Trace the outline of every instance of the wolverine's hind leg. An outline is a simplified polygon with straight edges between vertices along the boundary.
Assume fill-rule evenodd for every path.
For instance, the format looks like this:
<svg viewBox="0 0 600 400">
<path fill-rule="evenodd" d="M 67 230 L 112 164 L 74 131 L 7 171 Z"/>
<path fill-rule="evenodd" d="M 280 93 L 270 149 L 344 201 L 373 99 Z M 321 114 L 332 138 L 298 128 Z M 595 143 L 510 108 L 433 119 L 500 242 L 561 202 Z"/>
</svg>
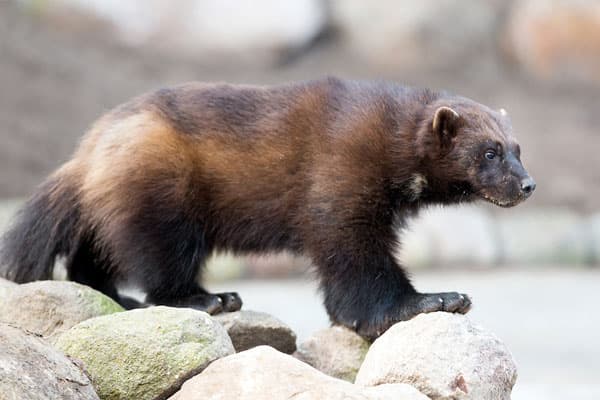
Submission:
<svg viewBox="0 0 600 400">
<path fill-rule="evenodd" d="M 139 282 L 147 294 L 147 301 L 152 304 L 195 308 L 213 314 L 223 311 L 238 311 L 243 303 L 237 293 L 225 293 L 213 294 L 208 292 L 197 283 L 198 275 L 212 249 L 207 242 L 201 224 L 193 217 L 171 204 L 160 204 L 158 200 L 147 196 L 142 204 L 124 225 L 121 238 L 118 242 L 118 254 L 129 275 Z"/>
<path fill-rule="evenodd" d="M 82 190 L 83 200 L 90 212 L 90 222 L 97 227 L 99 239 L 110 254 L 110 260 L 116 268 L 119 277 L 138 284 L 147 295 L 146 300 L 154 304 L 191 307 L 214 313 L 224 310 L 239 309 L 241 302 L 236 295 L 213 295 L 197 285 L 198 271 L 213 248 L 205 236 L 202 214 L 204 197 L 195 140 L 174 130 L 169 121 L 165 121 L 162 116 L 149 111 L 140 111 L 128 116 L 111 115 L 100 125 L 97 136 L 90 136 L 87 143 L 92 156 L 80 155 L 88 160 L 89 172 L 85 177 Z"/>
<path fill-rule="evenodd" d="M 95 249 L 93 240 L 88 239 L 84 239 L 79 242 L 77 247 L 67 260 L 66 267 L 68 278 L 73 281 L 89 286 L 107 295 L 127 309 L 137 308 L 145 305 L 132 298 L 120 295 L 114 283 L 114 279 L 110 272 L 114 270 L 106 257 L 101 256 L 100 252 Z"/>
<path fill-rule="evenodd" d="M 158 298 L 151 296 L 150 297 L 154 299 L 153 303 L 179 307 L 189 307 L 208 312 L 210 314 L 216 314 L 224 311 L 227 312 L 238 311 L 242 305 L 242 301 L 239 295 L 235 292 L 219 293 L 213 294 L 198 286 L 196 289 L 195 293 L 187 296 L 179 297 Z"/>
</svg>

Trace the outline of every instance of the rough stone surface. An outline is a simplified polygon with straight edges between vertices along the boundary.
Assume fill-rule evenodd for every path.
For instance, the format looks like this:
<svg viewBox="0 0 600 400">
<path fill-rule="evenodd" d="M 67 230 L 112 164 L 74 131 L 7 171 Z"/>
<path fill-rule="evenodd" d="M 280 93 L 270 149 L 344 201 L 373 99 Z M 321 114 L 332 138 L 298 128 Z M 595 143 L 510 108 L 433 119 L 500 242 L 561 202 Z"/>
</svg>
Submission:
<svg viewBox="0 0 600 400">
<path fill-rule="evenodd" d="M 52 341 L 63 332 L 82 321 L 95 317 L 122 311 L 122 307 L 105 295 L 89 287 L 72 282 L 60 281 L 39 281 L 20 285 L 9 292 L 4 301 L 0 302 L 0 321 L 13 324 L 48 338 Z"/>
<path fill-rule="evenodd" d="M 357 373 L 371 344 L 360 336 L 351 330 L 340 326 L 335 326 L 330 328 L 319 331 L 300 344 L 294 356 L 300 360 L 307 363 L 322 372 L 328 375 L 351 382 L 354 382 Z"/>
<path fill-rule="evenodd" d="M 7 280 L 3 278 L 0 278 L 0 303 L 2 303 L 11 291 L 15 289 L 18 285 L 15 283 L 11 281 Z"/>
<path fill-rule="evenodd" d="M 60 399 L 65 400 L 97 400 L 98 397 L 87 375 L 70 359 L 52 347 L 39 336 L 8 324 L 0 323 L 0 399 L 5 400 L 19 400 L 23 399 L 36 400 Z"/>
<path fill-rule="evenodd" d="M 290 356 L 277 351 L 268 346 L 261 346 L 215 361 L 200 374 L 185 382 L 180 390 L 169 400 L 198 400 L 211 399 L 264 400 L 296 399 L 315 400 L 325 399 L 364 400 L 424 400 L 428 398 L 409 385 L 395 384 L 372 388 L 364 388 L 326 375 Z"/>
<path fill-rule="evenodd" d="M 138 309 L 90 319 L 75 326 L 60 336 L 56 342 L 56 346 L 67 354 L 84 362 L 99 395 L 103 400 L 132 399 L 141 400 L 167 397 L 176 391 L 183 381 L 202 370 L 213 360 L 234 353 L 234 348 L 224 328 L 205 313 L 191 309 L 158 306 L 144 309 Z"/>
<path fill-rule="evenodd" d="M 409 321 L 397 323 L 373 343 L 356 378 L 356 383 L 371 386 L 390 383 L 409 383 L 426 395 L 433 399 L 509 400 L 512 388 L 517 378 L 516 368 L 513 358 L 503 343 L 493 335 L 476 326 L 464 315 L 438 312 L 429 314 L 422 314 Z"/>
<path fill-rule="evenodd" d="M 296 349 L 296 335 L 287 325 L 278 319 L 266 313 L 243 310 L 238 312 L 224 313 L 212 317 L 224 326 L 228 333 L 237 352 L 243 351 L 261 345 L 268 345 L 282 352 L 289 354 L 293 353 Z"/>
</svg>

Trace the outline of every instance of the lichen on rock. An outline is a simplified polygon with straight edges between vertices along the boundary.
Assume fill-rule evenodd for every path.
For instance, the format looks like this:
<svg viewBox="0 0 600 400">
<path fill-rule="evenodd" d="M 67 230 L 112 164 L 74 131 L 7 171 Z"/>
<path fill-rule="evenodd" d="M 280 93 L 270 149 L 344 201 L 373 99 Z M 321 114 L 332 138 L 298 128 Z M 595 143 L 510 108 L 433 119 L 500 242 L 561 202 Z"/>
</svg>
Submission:
<svg viewBox="0 0 600 400">
<path fill-rule="evenodd" d="M 56 342 L 56 346 L 68 355 L 83 361 L 92 378 L 99 396 L 104 400 L 147 399 L 164 398 L 176 391 L 183 381 L 201 371 L 213 360 L 234 353 L 234 348 L 224 328 L 203 312 L 185 308 L 175 308 L 159 306 L 128 311 L 90 319 L 75 326 L 60 336 Z"/>
<path fill-rule="evenodd" d="M 125 311 L 120 305 L 102 293 L 91 288 L 74 282 L 60 281 L 37 281 L 19 285 L 11 289 L 0 303 L 0 321 L 16 325 L 30 331 L 46 337 L 52 342 L 63 332 L 75 325 L 90 318 Z"/>
</svg>

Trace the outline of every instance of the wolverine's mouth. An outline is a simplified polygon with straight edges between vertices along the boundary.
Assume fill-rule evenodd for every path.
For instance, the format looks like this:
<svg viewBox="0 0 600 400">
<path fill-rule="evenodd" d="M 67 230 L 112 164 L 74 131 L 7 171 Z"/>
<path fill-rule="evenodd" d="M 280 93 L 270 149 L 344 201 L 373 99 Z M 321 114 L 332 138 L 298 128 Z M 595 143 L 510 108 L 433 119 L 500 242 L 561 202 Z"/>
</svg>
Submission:
<svg viewBox="0 0 600 400">
<path fill-rule="evenodd" d="M 484 193 L 477 193 L 478 196 L 484 200 L 497 206 L 499 206 L 505 208 L 509 208 L 515 206 L 521 202 L 523 198 L 518 198 L 515 200 L 500 200 Z"/>
</svg>

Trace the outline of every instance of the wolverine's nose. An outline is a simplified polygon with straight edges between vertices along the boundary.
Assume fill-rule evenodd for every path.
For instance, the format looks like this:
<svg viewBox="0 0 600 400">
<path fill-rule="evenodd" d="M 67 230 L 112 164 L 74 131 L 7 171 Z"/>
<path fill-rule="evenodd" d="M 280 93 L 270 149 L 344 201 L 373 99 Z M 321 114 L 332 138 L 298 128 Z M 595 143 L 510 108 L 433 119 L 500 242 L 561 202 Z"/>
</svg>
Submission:
<svg viewBox="0 0 600 400">
<path fill-rule="evenodd" d="M 521 182 L 521 189 L 525 196 L 530 196 L 536 188 L 536 184 L 534 180 L 529 175 L 528 177 L 523 179 Z"/>
</svg>

